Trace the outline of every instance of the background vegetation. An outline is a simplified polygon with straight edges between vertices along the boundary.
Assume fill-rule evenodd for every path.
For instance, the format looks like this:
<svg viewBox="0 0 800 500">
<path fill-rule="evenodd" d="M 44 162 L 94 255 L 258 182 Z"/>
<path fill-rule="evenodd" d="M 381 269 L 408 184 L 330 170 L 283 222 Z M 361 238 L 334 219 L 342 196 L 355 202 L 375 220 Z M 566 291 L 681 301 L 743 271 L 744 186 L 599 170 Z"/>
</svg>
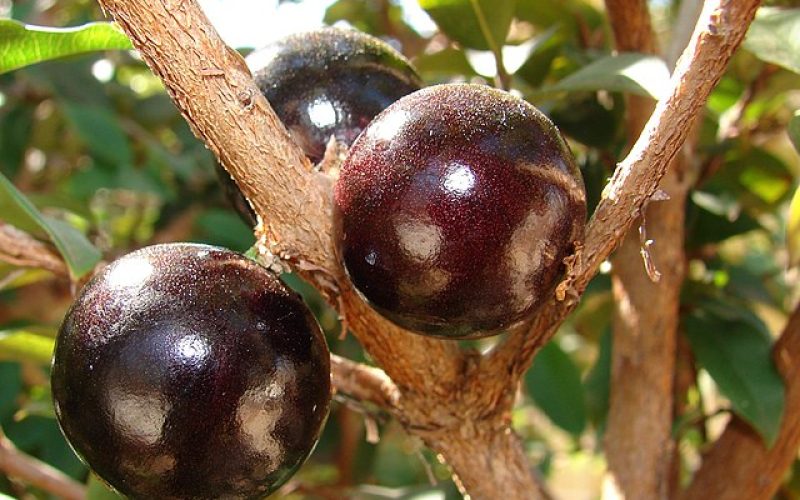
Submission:
<svg viewBox="0 0 800 500">
<path fill-rule="evenodd" d="M 89 486 L 89 499 L 112 496 L 73 455 L 55 423 L 48 384 L 48 368 L 53 338 L 80 280 L 97 265 L 149 243 L 173 241 L 200 241 L 243 251 L 254 245 L 253 235 L 222 198 L 214 170 L 214 158 L 194 136 L 148 68 L 129 50 L 95 51 L 127 47 L 127 40 L 102 26 L 81 36 L 24 32 L 14 21 L 0 20 L 0 228 L 8 237 L 14 227 L 56 247 L 69 269 L 32 267 L 22 257 L 0 252 L 0 429 L 14 447 Z M 672 436 L 675 441 L 674 483 L 687 483 L 705 451 L 735 413 L 771 445 L 778 435 L 784 408 L 784 385 L 771 359 L 771 347 L 798 299 L 798 273 L 789 267 L 800 258 L 800 208 L 789 210 L 800 170 L 794 145 L 800 145 L 800 9 L 787 2 L 771 2 L 763 7 L 746 41 L 709 100 L 697 129 L 691 161 L 692 187 L 686 202 L 686 278 L 682 288 Z M 602 4 L 589 0 L 446 1 L 419 0 L 441 31 L 422 35 L 404 21 L 402 6 L 387 0 L 337 0 L 326 11 L 325 23 L 344 22 L 390 41 L 410 57 L 427 84 L 462 80 L 507 86 L 546 112 L 566 135 L 582 169 L 592 209 L 629 143 L 625 94 L 660 98 L 670 70 L 653 56 L 614 53 L 614 37 Z M 606 466 L 603 442 L 609 408 L 613 299 L 609 265 L 591 283 L 579 307 L 526 374 L 513 415 L 514 428 L 523 439 L 527 454 L 560 498 L 596 498 Z M 277 496 L 296 498 L 460 498 L 445 466 L 378 408 L 338 395 L 325 434 L 308 464 Z M 75 26 L 104 18 L 95 2 L 79 0 L 49 1 L 0 2 L 0 17 L 40 26 Z M 327 333 L 332 352 L 357 361 L 370 362 L 352 336 L 341 336 L 337 314 L 294 275 L 285 275 L 286 281 L 305 295 Z M 680 2 L 665 0 L 650 4 L 655 33 L 666 47 L 682 22 Z M 5 474 L 0 454 L 0 497 L 47 498 L 53 495 Z M 800 498 L 800 461 L 785 477 L 779 498 Z M 85 50 L 87 54 L 31 65 L 37 58 Z"/>
</svg>

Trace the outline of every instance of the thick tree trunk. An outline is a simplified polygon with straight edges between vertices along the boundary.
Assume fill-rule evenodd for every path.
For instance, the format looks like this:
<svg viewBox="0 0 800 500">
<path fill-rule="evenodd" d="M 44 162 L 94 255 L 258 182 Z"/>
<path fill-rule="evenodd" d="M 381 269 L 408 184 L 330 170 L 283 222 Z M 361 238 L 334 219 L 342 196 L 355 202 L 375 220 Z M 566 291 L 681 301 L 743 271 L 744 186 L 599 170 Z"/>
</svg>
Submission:
<svg viewBox="0 0 800 500">
<path fill-rule="evenodd" d="M 550 495 L 544 488 L 529 464 L 518 436 L 512 432 L 506 423 L 499 422 L 495 425 L 477 424 L 465 421 L 458 431 L 443 433 L 438 437 L 426 440 L 433 449 L 439 450 L 446 463 L 456 471 L 483 471 L 480 475 L 457 473 L 455 479 L 461 491 L 474 499 L 495 500 L 499 498 L 511 500 L 523 500 L 539 498 L 550 499 Z"/>
<path fill-rule="evenodd" d="M 674 161 L 660 184 L 660 189 L 668 194 L 671 200 L 652 203 L 647 206 L 645 220 L 631 230 L 613 257 L 613 293 L 615 301 L 610 406 L 604 447 L 609 468 L 605 496 L 613 497 L 653 499 L 667 497 L 671 459 L 672 387 L 680 289 L 683 279 L 684 258 L 683 249 L 684 215 L 687 186 L 682 180 L 680 157 Z M 656 54 L 658 50 L 645 0 L 605 0 L 618 50 Z M 648 98 L 630 96 L 627 101 L 627 132 L 631 144 L 637 138 L 656 104 Z M 646 239 L 651 239 L 656 243 L 652 249 L 648 249 Z M 650 261 L 643 262 L 642 251 Z"/>
<path fill-rule="evenodd" d="M 677 176 L 669 173 L 662 182 L 662 189 L 669 193 L 671 200 L 652 204 L 647 212 L 647 235 L 655 240 L 652 259 L 660 275 L 659 283 L 654 283 L 646 274 L 640 253 L 642 247 L 638 234 L 631 232 L 613 259 L 615 272 L 613 287 L 616 304 L 613 340 L 613 353 L 610 407 L 605 442 L 608 464 L 619 494 L 628 499 L 667 498 L 671 458 L 672 390 L 680 289 L 684 273 L 683 236 L 684 208 L 686 189 L 682 184 L 671 185 Z"/>
</svg>

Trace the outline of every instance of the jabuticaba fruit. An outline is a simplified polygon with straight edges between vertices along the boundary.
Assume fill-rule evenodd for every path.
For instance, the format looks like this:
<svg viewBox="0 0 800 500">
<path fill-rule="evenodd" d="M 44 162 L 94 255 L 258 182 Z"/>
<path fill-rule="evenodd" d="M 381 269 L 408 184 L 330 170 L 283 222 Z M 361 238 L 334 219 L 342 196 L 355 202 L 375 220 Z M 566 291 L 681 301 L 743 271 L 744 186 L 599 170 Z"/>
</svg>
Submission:
<svg viewBox="0 0 800 500">
<path fill-rule="evenodd" d="M 192 244 L 170 244 L 147 247 L 116 260 L 89 281 L 67 313 L 57 338 L 51 376 L 56 415 L 68 442 L 89 467 L 118 491 L 133 498 L 169 499 L 263 498 L 294 474 L 314 448 L 327 417 L 331 395 L 329 354 L 324 337 L 309 309 L 270 272 L 245 256 L 221 248 Z"/>
<path fill-rule="evenodd" d="M 551 293 L 563 268 L 563 260 L 582 237 L 586 217 L 586 196 L 580 172 L 562 136 L 549 119 L 530 104 L 507 93 L 484 86 L 465 84 L 448 84 L 426 88 L 401 99 L 377 116 L 352 145 L 334 188 L 334 236 L 337 254 L 356 290 L 379 312 L 399 325 L 416 332 L 446 338 L 471 338 L 497 333 L 531 316 Z"/>
<path fill-rule="evenodd" d="M 407 59 L 385 42 L 360 31 L 327 27 L 313 31 L 294 34 L 279 40 L 249 55 L 247 61 L 259 88 L 293 138 L 312 162 L 317 163 L 323 158 L 327 144 L 333 135 L 340 144 L 349 146 L 376 115 L 398 99 L 421 88 L 421 80 Z M 246 222 L 253 224 L 256 216 L 231 180 L 234 191 L 227 187 L 226 194 Z M 229 178 L 227 173 L 219 169 L 222 182 Z"/>
</svg>

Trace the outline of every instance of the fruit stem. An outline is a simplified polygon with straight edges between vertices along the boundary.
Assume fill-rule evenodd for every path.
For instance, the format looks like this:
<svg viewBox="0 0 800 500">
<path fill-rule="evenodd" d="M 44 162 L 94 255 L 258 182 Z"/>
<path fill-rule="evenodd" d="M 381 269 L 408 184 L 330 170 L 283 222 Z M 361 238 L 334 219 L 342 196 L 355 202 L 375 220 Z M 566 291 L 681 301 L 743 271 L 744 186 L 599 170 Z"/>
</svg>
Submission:
<svg viewBox="0 0 800 500">
<path fill-rule="evenodd" d="M 478 0 L 469 0 L 474 11 L 482 33 L 490 49 L 494 56 L 497 74 L 495 85 L 506 91 L 510 89 L 510 76 L 504 67 L 502 51 L 502 46 L 504 41 L 498 41 L 494 39 L 483 11 Z"/>
</svg>

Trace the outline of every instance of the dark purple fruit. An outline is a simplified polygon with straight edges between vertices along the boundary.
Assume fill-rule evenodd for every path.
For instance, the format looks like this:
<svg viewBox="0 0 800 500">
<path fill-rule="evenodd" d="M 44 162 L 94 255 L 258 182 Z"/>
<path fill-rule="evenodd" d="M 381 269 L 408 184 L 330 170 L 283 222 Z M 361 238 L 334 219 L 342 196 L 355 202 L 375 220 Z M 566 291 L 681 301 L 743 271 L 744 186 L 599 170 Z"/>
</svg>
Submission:
<svg viewBox="0 0 800 500">
<path fill-rule="evenodd" d="M 531 315 L 550 294 L 563 267 L 562 260 L 582 236 L 586 215 L 585 193 L 581 175 L 565 142 L 553 124 L 533 106 L 507 93 L 479 85 L 451 84 L 427 88 L 401 99 L 376 117 L 352 146 L 335 187 L 334 216 L 336 249 L 354 286 L 376 310 L 403 327 L 426 334 L 451 338 L 479 337 L 500 331 Z"/>
<path fill-rule="evenodd" d="M 358 31 L 333 28 L 324 28 L 319 30 L 291 35 L 251 54 L 247 60 L 258 86 L 294 139 L 312 162 L 317 163 L 321 160 L 331 136 L 335 136 L 339 143 L 349 146 L 375 116 L 398 99 L 420 88 L 421 81 L 407 59 L 387 44 L 376 38 Z M 247 222 L 255 220 L 251 209 L 237 189 L 235 195 L 230 198 Z M 241 205 L 248 209 L 242 214 Z"/>
<path fill-rule="evenodd" d="M 58 336 L 52 370 L 52 387 L 56 413 L 64 434 L 78 455 L 101 477 L 120 492 L 133 498 L 164 499 L 261 498 L 280 486 L 299 468 L 316 444 L 327 415 L 331 393 L 329 355 L 325 340 L 311 313 L 298 296 L 286 289 L 274 275 L 244 256 L 219 248 L 188 243 L 152 246 L 126 255 L 108 266 L 87 284 L 66 316 Z"/>
</svg>

